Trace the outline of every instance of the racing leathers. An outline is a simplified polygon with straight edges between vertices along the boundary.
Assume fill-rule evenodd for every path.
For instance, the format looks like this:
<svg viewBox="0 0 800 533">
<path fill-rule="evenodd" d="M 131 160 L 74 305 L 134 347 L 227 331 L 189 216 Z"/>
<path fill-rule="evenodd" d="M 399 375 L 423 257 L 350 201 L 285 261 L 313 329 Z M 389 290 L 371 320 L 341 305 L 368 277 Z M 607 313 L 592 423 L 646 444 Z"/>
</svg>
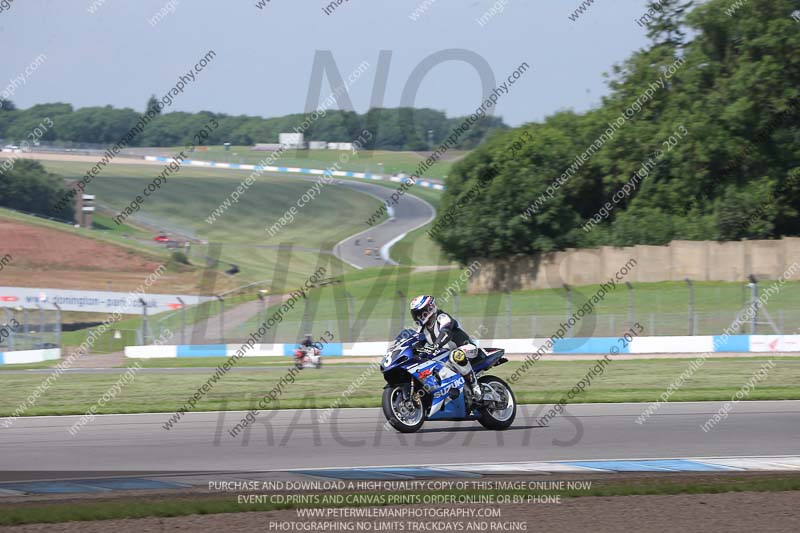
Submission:
<svg viewBox="0 0 800 533">
<path fill-rule="evenodd" d="M 299 343 L 297 351 L 296 351 L 298 359 L 303 359 L 308 353 L 313 353 L 314 343 L 311 335 L 305 335 L 304 339 Z"/>
<path fill-rule="evenodd" d="M 449 358 L 450 367 L 463 376 L 469 387 L 472 394 L 473 400 L 479 400 L 482 395 L 481 388 L 477 380 L 470 361 L 479 355 L 477 347 L 455 319 L 444 311 L 437 310 L 435 315 L 425 325 L 420 327 L 419 332 L 423 335 L 427 345 L 432 346 L 431 352 L 435 353 L 444 348 L 451 350 Z"/>
</svg>

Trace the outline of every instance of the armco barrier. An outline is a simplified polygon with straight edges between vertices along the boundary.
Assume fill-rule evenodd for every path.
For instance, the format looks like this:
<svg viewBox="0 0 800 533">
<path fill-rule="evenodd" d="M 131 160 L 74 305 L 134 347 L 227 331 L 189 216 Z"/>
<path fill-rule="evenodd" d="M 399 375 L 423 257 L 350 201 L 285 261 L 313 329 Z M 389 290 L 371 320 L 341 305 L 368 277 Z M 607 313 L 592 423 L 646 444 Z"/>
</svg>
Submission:
<svg viewBox="0 0 800 533">
<path fill-rule="evenodd" d="M 629 354 L 756 352 L 800 352 L 800 335 L 734 335 L 724 338 L 719 336 L 635 337 L 624 346 L 616 337 L 578 338 L 556 339 L 552 349 L 545 352 L 556 355 L 595 354 L 614 353 Z M 241 348 L 241 344 L 222 345 L 130 346 L 125 348 L 125 356 L 135 358 L 205 357 L 231 357 Z M 384 354 L 389 346 L 389 342 L 358 342 L 354 343 L 330 343 L 323 347 L 323 356 L 379 356 Z M 548 339 L 536 338 L 532 339 L 486 339 L 477 341 L 479 346 L 504 348 L 508 354 L 529 354 L 537 351 Z M 245 356 L 292 356 L 296 344 L 259 344 L 247 351 Z"/>
<path fill-rule="evenodd" d="M 58 348 L 50 349 L 16 351 L 6 352 L 0 352 L 0 365 L 5 364 L 20 364 L 35 363 L 60 359 L 62 351 Z"/>
<path fill-rule="evenodd" d="M 238 170 L 250 170 L 279 173 L 291 173 L 315 175 L 328 175 L 351 178 L 398 182 L 405 182 L 409 178 L 405 178 L 369 173 L 346 171 L 334 171 L 319 169 L 291 167 L 264 166 L 248 164 L 224 163 L 211 161 L 185 160 L 180 164 L 183 166 L 197 166 L 209 168 L 220 168 Z M 440 184 L 434 183 L 424 179 L 418 179 L 415 185 L 424 188 L 431 188 L 437 190 L 445 190 L 445 186 Z M 145 156 L 144 159 L 148 161 L 164 162 L 166 163 L 174 161 L 170 158 L 159 156 Z"/>
</svg>

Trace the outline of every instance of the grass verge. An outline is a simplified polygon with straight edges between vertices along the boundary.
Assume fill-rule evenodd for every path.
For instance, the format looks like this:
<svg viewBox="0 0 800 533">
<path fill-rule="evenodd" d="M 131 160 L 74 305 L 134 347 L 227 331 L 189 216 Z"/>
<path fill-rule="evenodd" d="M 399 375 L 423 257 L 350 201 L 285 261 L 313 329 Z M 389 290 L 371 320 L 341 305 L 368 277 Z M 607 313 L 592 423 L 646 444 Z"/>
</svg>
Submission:
<svg viewBox="0 0 800 533">
<path fill-rule="evenodd" d="M 603 375 L 593 380 L 591 387 L 575 397 L 572 403 L 601 402 L 654 402 L 689 366 L 688 359 L 618 360 L 607 366 Z M 284 390 L 279 400 L 269 404 L 274 408 L 327 408 L 365 372 L 364 384 L 349 396 L 346 407 L 378 407 L 384 382 L 381 373 L 367 368 L 337 365 L 324 367 L 320 370 L 303 370 Z M 172 412 L 204 384 L 213 372 L 208 373 L 171 371 L 137 373 L 135 380 L 124 387 L 114 399 L 99 410 L 100 414 L 151 412 Z M 739 391 L 766 362 L 767 358 L 709 359 L 670 397 L 670 401 L 726 401 Z M 283 365 L 235 369 L 214 385 L 195 410 L 199 411 L 246 410 L 254 407 L 260 398 L 287 374 L 289 362 L 285 361 Z M 119 373 L 80 373 L 68 374 L 53 382 L 47 391 L 24 415 L 56 415 L 83 414 L 117 381 L 125 369 L 120 367 Z M 594 360 L 582 361 L 540 361 L 513 386 L 518 403 L 555 403 L 595 366 Z M 776 366 L 749 392 L 748 400 L 800 400 L 800 358 L 775 358 Z M 0 417 L 11 414 L 47 376 L 43 374 L 0 373 Z M 512 362 L 497 368 L 493 374 L 506 379 L 521 363 Z M 177 364 L 174 358 L 166 364 Z"/>
</svg>

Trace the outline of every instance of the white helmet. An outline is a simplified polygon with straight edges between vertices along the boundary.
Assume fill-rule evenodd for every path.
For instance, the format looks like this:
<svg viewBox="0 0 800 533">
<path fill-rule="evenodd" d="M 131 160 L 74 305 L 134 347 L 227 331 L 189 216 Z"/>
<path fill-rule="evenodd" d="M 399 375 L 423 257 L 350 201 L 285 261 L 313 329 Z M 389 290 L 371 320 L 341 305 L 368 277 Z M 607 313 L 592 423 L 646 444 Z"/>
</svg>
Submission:
<svg viewBox="0 0 800 533">
<path fill-rule="evenodd" d="M 422 295 L 415 298 L 411 301 L 410 308 L 412 319 L 420 326 L 424 326 L 437 314 L 437 308 L 434 297 L 429 295 Z"/>
</svg>

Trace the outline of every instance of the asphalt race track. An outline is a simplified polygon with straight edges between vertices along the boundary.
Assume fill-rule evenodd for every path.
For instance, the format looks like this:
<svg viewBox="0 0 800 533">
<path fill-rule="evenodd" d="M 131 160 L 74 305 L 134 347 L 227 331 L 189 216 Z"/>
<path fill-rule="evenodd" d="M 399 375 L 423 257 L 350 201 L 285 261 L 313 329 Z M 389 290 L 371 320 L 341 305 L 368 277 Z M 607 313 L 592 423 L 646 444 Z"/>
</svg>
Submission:
<svg viewBox="0 0 800 533">
<path fill-rule="evenodd" d="M 402 435 L 384 428 L 384 419 L 379 409 L 341 409 L 326 423 L 313 423 L 323 411 L 315 410 L 268 411 L 258 417 L 250 430 L 233 437 L 227 433 L 245 414 L 241 412 L 189 413 L 169 431 L 161 427 L 170 414 L 112 415 L 99 416 L 73 436 L 66 430 L 80 418 L 75 416 L 19 418 L 8 428 L 0 429 L 0 468 L 4 480 L 29 479 L 36 473 L 46 477 L 57 477 L 58 472 L 156 471 L 161 472 L 247 472 L 304 468 L 511 462 L 558 460 L 786 455 L 800 453 L 800 401 L 738 402 L 724 421 L 707 433 L 700 428 L 724 402 L 673 403 L 664 405 L 642 426 L 634 422 L 648 404 L 579 404 L 568 407 L 567 413 L 551 420 L 549 427 L 541 427 L 536 420 L 551 406 L 537 405 L 521 406 L 514 426 L 504 433 L 485 430 L 476 423 L 428 422 L 417 435 Z"/>
<path fill-rule="evenodd" d="M 432 205 L 418 197 L 410 194 L 404 194 L 394 206 L 394 220 L 387 220 L 375 226 L 369 226 L 366 220 L 357 221 L 363 224 L 364 230 L 346 238 L 335 245 L 332 251 L 335 256 L 354 267 L 360 269 L 378 266 L 398 264 L 389 258 L 389 248 L 404 237 L 408 233 L 427 224 L 434 219 L 436 212 Z M 370 196 L 382 202 L 391 201 L 391 195 L 397 190 L 364 181 L 344 180 L 336 179 L 335 186 L 348 188 L 365 195 Z M 312 182 L 319 180 L 319 176 L 293 176 L 294 178 Z M 366 247 L 374 251 L 369 255 L 364 254 Z M 285 179 L 286 175 L 276 175 Z M 263 176 L 269 176 L 274 174 L 266 173 Z M 381 253 L 375 253 L 376 248 Z"/>
<path fill-rule="evenodd" d="M 395 187 L 389 188 L 366 181 L 344 180 L 335 179 L 335 186 L 348 188 L 376 199 L 383 203 L 388 201 L 394 210 L 394 219 L 370 227 L 365 220 L 359 222 L 363 224 L 364 230 L 342 240 L 334 246 L 332 254 L 352 266 L 359 269 L 385 265 L 397 265 L 389 256 L 389 248 L 404 237 L 408 233 L 431 222 L 434 218 L 436 213 L 432 205 L 420 198 L 408 193 L 401 196 L 395 205 L 390 196 L 397 191 Z M 293 178 L 313 182 L 319 180 L 319 176 L 310 176 L 298 175 Z M 373 253 L 365 255 L 365 248 L 373 249 Z M 393 182 L 387 182 L 393 185 L 400 186 Z M 269 176 L 274 174 L 265 173 L 264 176 Z M 285 175 L 276 175 L 285 179 Z M 374 253 L 375 248 L 381 253 Z"/>
<path fill-rule="evenodd" d="M 335 255 L 347 263 L 357 268 L 362 268 L 396 263 L 389 258 L 388 251 L 392 244 L 400 240 L 409 232 L 423 226 L 433 220 L 436 210 L 427 202 L 411 194 L 404 194 L 393 207 L 395 218 L 371 227 L 364 221 L 365 230 L 341 241 L 335 246 L 333 251 Z M 353 181 L 342 181 L 340 186 L 344 186 L 374 197 L 382 202 L 391 201 L 391 195 L 395 193 L 395 189 L 372 184 Z M 374 255 L 364 255 L 364 250 L 368 246 L 381 249 L 380 260 Z M 359 246 L 354 245 L 359 240 Z M 371 238 L 373 242 L 367 242 Z"/>
</svg>

